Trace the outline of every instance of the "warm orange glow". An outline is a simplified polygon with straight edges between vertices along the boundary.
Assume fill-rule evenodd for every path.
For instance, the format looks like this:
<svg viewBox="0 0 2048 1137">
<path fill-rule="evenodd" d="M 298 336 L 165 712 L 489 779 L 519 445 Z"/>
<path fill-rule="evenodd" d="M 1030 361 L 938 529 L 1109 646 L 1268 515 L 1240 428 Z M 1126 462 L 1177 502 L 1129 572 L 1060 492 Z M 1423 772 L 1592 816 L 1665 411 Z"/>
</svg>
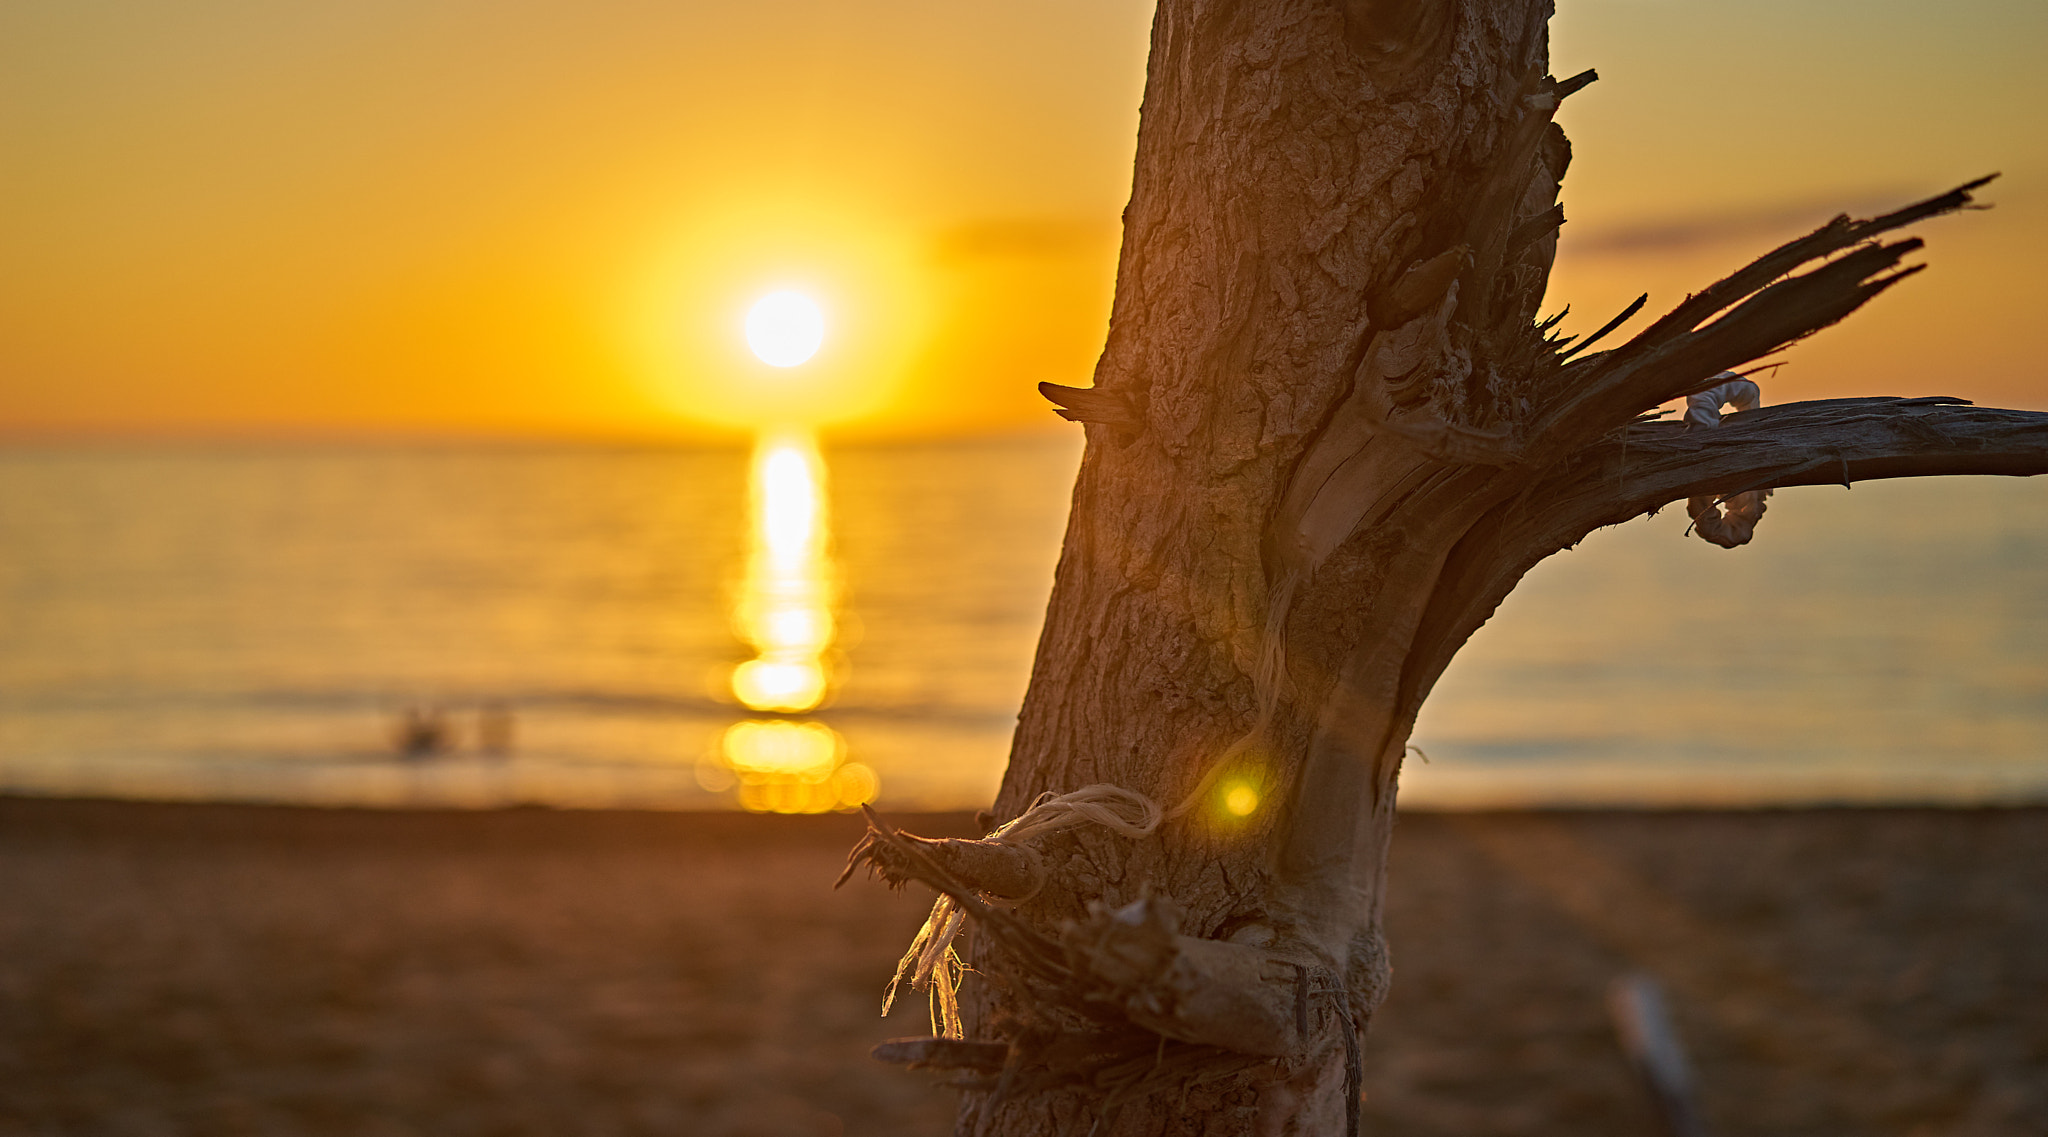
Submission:
<svg viewBox="0 0 2048 1137">
<path fill-rule="evenodd" d="M 0 431 L 426 431 L 573 436 L 749 431 L 790 416 L 831 431 L 926 435 L 1029 425 L 1060 429 L 1032 388 L 1038 380 L 1084 385 L 1103 342 L 1154 4 L 1147 0 L 1031 5 L 675 5 L 378 7 L 349 16 L 346 36 L 321 19 L 250 18 L 235 5 L 42 5 L 0 37 L 9 209 L 0 212 Z M 1605 78 L 1560 111 L 1577 155 L 1564 191 L 1571 218 L 1548 308 L 1574 305 L 1564 330 L 1587 331 L 1646 288 L 1655 312 L 1838 209 L 1881 210 L 1996 168 L 1995 212 L 1925 226 L 1933 270 L 1797 352 L 1766 400 L 1875 392 L 1944 393 L 2026 407 L 2047 401 L 2030 332 L 2044 298 L 2032 254 L 2048 236 L 2041 146 L 2048 71 L 2036 65 L 2041 5 L 1994 0 L 1979 5 L 1884 7 L 1846 33 L 1824 5 L 1568 4 L 1552 24 L 1556 75 L 1598 65 Z M 829 317 L 826 341 L 801 367 L 774 368 L 748 351 L 743 326 L 751 304 L 780 288 L 804 292 Z M 1874 87 L 1858 80 L 1864 59 L 1912 57 L 1915 83 Z"/>
</svg>

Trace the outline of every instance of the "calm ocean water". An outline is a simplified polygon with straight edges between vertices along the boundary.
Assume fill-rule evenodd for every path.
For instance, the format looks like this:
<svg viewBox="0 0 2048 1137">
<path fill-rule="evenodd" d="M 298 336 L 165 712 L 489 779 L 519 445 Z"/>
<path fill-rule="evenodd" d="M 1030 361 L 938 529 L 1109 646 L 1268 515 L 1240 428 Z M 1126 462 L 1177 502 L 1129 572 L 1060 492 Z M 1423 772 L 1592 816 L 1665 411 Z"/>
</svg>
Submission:
<svg viewBox="0 0 2048 1137">
<path fill-rule="evenodd" d="M 0 792 L 379 804 L 711 807 L 729 799 L 702 775 L 723 731 L 746 714 L 728 698 L 731 668 L 749 657 L 729 615 L 747 558 L 747 455 L 741 450 L 18 447 L 0 452 Z M 1603 533 L 1539 568 L 1460 658 L 1425 712 L 1403 794 L 1411 804 L 2044 800 L 2048 786 L 2048 483 L 1979 479 L 1781 493 L 1752 548 L 1727 553 L 1685 536 L 1679 510 Z M 849 756 L 877 772 L 884 807 L 981 807 L 999 778 L 1050 581 L 1078 448 L 1071 439 L 826 450 L 842 630 L 830 662 L 839 687 L 818 718 L 840 732 Z M 402 759 L 392 738 L 409 709 L 445 726 L 446 752 Z M 487 753 L 491 715 L 511 724 L 510 745 Z"/>
</svg>

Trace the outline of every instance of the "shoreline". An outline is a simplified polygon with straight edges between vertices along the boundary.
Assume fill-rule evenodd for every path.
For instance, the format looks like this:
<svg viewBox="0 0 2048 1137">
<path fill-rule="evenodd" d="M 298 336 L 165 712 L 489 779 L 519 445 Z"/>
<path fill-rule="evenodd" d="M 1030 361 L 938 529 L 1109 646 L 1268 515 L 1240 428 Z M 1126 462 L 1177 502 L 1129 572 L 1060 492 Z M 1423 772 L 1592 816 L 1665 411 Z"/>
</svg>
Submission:
<svg viewBox="0 0 2048 1137">
<path fill-rule="evenodd" d="M 1398 809 L 1403 815 L 1446 814 L 1770 813 L 2048 810 L 2048 770 L 1987 768 L 1973 777 L 1942 773 L 1911 780 L 1872 777 L 1858 782 L 1814 771 L 1788 771 L 1759 779 L 1754 772 L 1708 779 L 1693 771 L 1635 767 L 1623 778 L 1604 768 L 1444 768 L 1405 771 Z M 0 784 L 0 801 L 210 808 L 214 807 L 408 814 L 460 814 L 528 811 L 615 815 L 713 815 L 748 812 L 699 787 L 690 768 L 662 771 L 659 780 L 684 786 L 671 792 L 621 792 L 617 786 L 548 800 L 464 784 L 424 789 L 429 776 L 456 777 L 472 773 L 468 766 L 420 767 L 380 762 L 381 772 L 412 777 L 406 792 L 362 794 L 233 793 L 238 770 L 223 769 L 215 779 L 184 786 L 157 785 L 131 793 L 59 782 L 47 789 L 26 780 Z M 915 800 L 898 805 L 883 800 L 875 808 L 893 817 L 973 817 L 976 807 L 936 807 Z M 487 774 L 502 771 L 497 763 L 470 763 Z"/>
</svg>

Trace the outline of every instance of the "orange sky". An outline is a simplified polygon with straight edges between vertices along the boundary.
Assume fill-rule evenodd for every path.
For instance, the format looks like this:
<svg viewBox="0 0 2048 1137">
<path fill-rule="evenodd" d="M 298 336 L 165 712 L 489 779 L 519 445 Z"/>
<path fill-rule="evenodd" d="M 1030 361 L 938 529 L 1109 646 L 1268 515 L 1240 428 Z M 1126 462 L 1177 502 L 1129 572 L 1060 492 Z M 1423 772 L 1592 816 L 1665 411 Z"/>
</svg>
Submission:
<svg viewBox="0 0 2048 1137">
<path fill-rule="evenodd" d="M 0 432 L 18 434 L 419 432 L 641 438 L 686 435 L 788 406 L 842 420 L 841 433 L 893 436 L 1054 425 L 1032 384 L 1085 382 L 1104 331 L 1152 5 L 1135 0 L 671 2 L 492 0 L 305 2 L 11 0 L 0 13 Z M 1565 0 L 1554 26 L 1558 75 L 1598 65 L 1604 80 L 1572 100 L 1563 117 L 1578 147 L 1552 307 L 1570 301 L 1582 329 L 1648 289 L 1654 309 L 1839 208 L 1876 209 L 2000 168 L 1995 211 L 1923 225 L 1933 269 L 1808 346 L 1765 386 L 1770 400 L 1857 393 L 1950 393 L 2014 406 L 2048 406 L 2033 328 L 2048 299 L 2037 265 L 2048 251 L 2048 79 L 2030 57 L 2048 40 L 2048 5 L 2022 0 L 1856 5 L 1750 0 L 1703 6 L 1667 0 Z M 795 373 L 772 373 L 743 353 L 737 322 L 752 296 L 792 283 L 817 293 L 835 326 L 824 352 Z"/>
</svg>

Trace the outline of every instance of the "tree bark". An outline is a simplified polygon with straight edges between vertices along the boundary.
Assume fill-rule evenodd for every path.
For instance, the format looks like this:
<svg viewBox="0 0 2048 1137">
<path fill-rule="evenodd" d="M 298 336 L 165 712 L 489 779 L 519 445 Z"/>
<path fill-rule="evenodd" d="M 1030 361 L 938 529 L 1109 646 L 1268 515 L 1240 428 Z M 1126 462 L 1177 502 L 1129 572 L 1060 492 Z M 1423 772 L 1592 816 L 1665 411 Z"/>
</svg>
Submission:
<svg viewBox="0 0 2048 1137">
<path fill-rule="evenodd" d="M 885 1057 L 951 1071 L 964 1089 L 961 1134 L 1334 1134 L 1356 1131 L 1359 1041 L 1390 977 L 1379 918 L 1398 773 L 1416 711 L 1452 655 L 1532 565 L 1592 530 L 1694 495 L 1916 474 L 2048 472 L 2048 415 L 1979 410 L 1948 400 L 1860 400 L 1767 407 L 1698 431 L 1637 416 L 1837 320 L 1911 271 L 1897 265 L 1919 242 L 1878 243 L 1885 231 L 1968 203 L 1970 186 L 1872 222 L 1837 221 L 1708 288 L 1616 349 L 1588 353 L 1554 337 L 1538 317 L 1562 212 L 1555 202 L 1571 149 L 1551 115 L 1585 81 L 1547 76 L 1546 0 L 1163 0 L 1159 5 L 1109 339 L 1090 390 L 1046 389 L 1089 436 L 1056 583 L 995 819 L 1018 819 L 1043 795 L 1114 785 L 1176 810 L 1150 828 L 1074 823 L 1026 841 L 918 842 L 879 823 L 855 860 L 941 888 L 973 929 L 964 1040 L 897 1044 Z"/>
</svg>

